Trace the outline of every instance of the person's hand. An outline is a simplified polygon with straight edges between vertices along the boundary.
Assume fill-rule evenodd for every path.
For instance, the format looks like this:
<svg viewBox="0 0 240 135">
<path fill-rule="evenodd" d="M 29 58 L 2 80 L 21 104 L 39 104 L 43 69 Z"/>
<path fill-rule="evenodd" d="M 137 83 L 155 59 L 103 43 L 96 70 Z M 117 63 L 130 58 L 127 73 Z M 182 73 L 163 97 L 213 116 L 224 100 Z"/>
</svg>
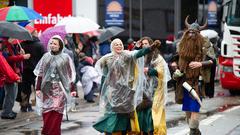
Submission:
<svg viewBox="0 0 240 135">
<path fill-rule="evenodd" d="M 24 59 L 28 59 L 32 56 L 29 54 L 25 54 L 23 55 Z"/>
<path fill-rule="evenodd" d="M 22 77 L 21 75 L 17 81 L 18 83 L 22 82 Z"/>
<path fill-rule="evenodd" d="M 71 96 L 74 97 L 75 97 L 77 93 L 74 91 L 75 92 L 71 92 Z"/>
<path fill-rule="evenodd" d="M 189 67 L 192 69 L 198 68 L 202 66 L 202 63 L 200 62 L 192 61 L 191 63 L 190 61 Z"/>
<path fill-rule="evenodd" d="M 17 83 L 21 83 L 22 81 L 22 76 L 20 74 L 16 81 Z M 17 75 L 18 75 L 18 74 L 17 73 Z"/>
<path fill-rule="evenodd" d="M 20 83 L 21 82 L 21 78 L 20 77 L 17 81 L 17 83 Z"/>
<path fill-rule="evenodd" d="M 135 47 L 136 47 L 140 48 L 141 46 L 141 41 L 140 40 L 135 43 Z"/>
<path fill-rule="evenodd" d="M 40 90 L 36 90 L 36 96 L 39 97 L 41 96 L 41 91 Z"/>
<path fill-rule="evenodd" d="M 183 76 L 183 73 L 178 69 L 177 68 L 173 74 L 173 78 L 178 78 Z"/>
</svg>

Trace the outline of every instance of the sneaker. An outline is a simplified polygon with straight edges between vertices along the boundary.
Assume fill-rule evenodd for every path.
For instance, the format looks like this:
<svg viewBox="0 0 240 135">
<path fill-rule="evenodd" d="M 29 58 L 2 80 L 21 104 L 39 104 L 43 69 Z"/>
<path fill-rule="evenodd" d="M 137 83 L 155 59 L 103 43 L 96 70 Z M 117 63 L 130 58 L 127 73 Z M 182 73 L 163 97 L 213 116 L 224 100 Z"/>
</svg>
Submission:
<svg viewBox="0 0 240 135">
<path fill-rule="evenodd" d="M 4 119 L 15 119 L 16 118 L 16 114 L 12 113 L 11 113 L 7 115 L 2 115 L 1 118 Z"/>
<path fill-rule="evenodd" d="M 88 103 L 95 103 L 95 101 L 93 100 L 87 100 Z"/>
<path fill-rule="evenodd" d="M 30 103 L 27 108 L 28 113 L 29 112 L 33 112 L 34 110 L 33 111 L 32 107 Z"/>
<path fill-rule="evenodd" d="M 16 117 L 17 115 L 17 113 L 13 111 L 12 112 Z"/>
</svg>

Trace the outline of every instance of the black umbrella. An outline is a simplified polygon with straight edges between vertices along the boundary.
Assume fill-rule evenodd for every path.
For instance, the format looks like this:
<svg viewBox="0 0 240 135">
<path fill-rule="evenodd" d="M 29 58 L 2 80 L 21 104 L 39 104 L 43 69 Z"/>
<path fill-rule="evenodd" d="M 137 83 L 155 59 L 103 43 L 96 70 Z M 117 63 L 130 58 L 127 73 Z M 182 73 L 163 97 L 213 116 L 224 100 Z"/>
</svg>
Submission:
<svg viewBox="0 0 240 135">
<path fill-rule="evenodd" d="M 1 23 L 0 21 L 0 36 L 3 37 L 9 37 L 17 39 L 26 40 L 32 40 L 32 36 L 31 35 L 28 31 L 28 30 L 23 27 L 13 23 L 9 22 L 2 21 Z"/>
<path fill-rule="evenodd" d="M 99 37 L 99 42 L 101 43 L 115 36 L 124 31 L 124 29 L 119 27 L 113 26 L 111 27 L 109 27 L 105 29 L 100 29 L 99 32 L 101 33 Z"/>
</svg>

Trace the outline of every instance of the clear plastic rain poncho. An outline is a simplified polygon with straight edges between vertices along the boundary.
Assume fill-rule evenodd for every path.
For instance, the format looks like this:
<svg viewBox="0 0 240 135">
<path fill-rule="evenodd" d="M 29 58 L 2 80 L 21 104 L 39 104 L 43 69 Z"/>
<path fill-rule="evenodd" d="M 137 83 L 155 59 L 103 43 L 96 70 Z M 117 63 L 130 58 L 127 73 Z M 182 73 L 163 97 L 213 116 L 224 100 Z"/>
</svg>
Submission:
<svg viewBox="0 0 240 135">
<path fill-rule="evenodd" d="M 70 99 L 70 85 L 75 79 L 76 73 L 73 62 L 72 61 L 70 57 L 66 54 L 61 52 L 56 55 L 54 55 L 50 52 L 46 52 L 39 62 L 36 67 L 33 73 L 37 76 L 41 76 L 42 78 L 41 87 L 41 91 L 43 94 L 43 96 L 41 100 L 43 101 L 43 111 L 45 112 L 52 111 L 50 110 L 54 108 L 54 110 L 60 112 L 58 113 L 63 113 L 64 106 L 66 103 L 66 99 L 69 103 Z M 55 36 L 59 39 L 61 37 Z"/>
<path fill-rule="evenodd" d="M 144 61 L 143 57 L 138 59 L 134 56 L 136 56 L 137 51 L 129 51 L 125 50 L 118 54 L 113 52 L 104 56 L 100 59 L 96 63 L 95 67 L 101 74 L 104 78 L 104 82 L 103 82 L 101 90 L 100 105 L 100 110 L 104 113 L 128 113 L 133 112 L 135 108 L 142 100 L 143 90 L 142 85 L 143 87 L 143 78 L 144 74 L 143 71 Z"/>
<path fill-rule="evenodd" d="M 48 84 L 49 82 L 60 81 L 65 89 L 65 90 L 68 94 L 70 91 L 70 83 L 73 82 L 74 82 L 76 74 L 74 66 L 71 59 L 67 54 L 63 53 L 62 53 L 58 55 L 53 55 L 49 52 L 45 54 L 39 62 L 34 71 L 34 73 L 36 76 L 40 76 L 44 77 L 42 79 L 41 89 L 43 93 L 48 93 L 49 89 L 48 88 Z"/>
<path fill-rule="evenodd" d="M 149 100 L 153 101 L 154 94 L 155 92 L 160 90 L 161 91 L 157 93 L 161 95 L 157 95 L 162 98 L 160 102 L 158 98 L 158 104 L 162 104 L 160 105 L 163 106 L 166 104 L 167 100 L 167 82 L 171 79 L 171 75 L 167 64 L 166 62 L 161 55 L 158 55 L 157 57 L 151 60 L 150 67 L 156 69 L 158 73 L 158 76 L 152 76 L 150 77 L 145 75 L 143 79 L 143 87 L 144 93 L 147 97 Z"/>
</svg>

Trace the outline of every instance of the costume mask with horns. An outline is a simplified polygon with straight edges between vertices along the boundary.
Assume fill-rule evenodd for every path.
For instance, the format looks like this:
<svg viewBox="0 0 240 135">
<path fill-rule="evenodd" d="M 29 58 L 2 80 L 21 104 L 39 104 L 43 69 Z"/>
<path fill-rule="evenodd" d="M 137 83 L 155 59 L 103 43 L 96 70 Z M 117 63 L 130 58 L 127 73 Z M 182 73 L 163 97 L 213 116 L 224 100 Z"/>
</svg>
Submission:
<svg viewBox="0 0 240 135">
<path fill-rule="evenodd" d="M 189 16 L 187 16 L 185 20 L 185 24 L 188 29 L 185 32 L 180 42 L 178 47 L 179 47 L 178 53 L 179 55 L 179 59 L 178 63 L 180 71 L 184 73 L 186 78 L 190 78 L 192 80 L 197 80 L 200 74 L 200 68 L 197 68 L 193 69 L 189 68 L 189 64 L 191 61 L 195 61 L 199 62 L 202 61 L 203 58 L 203 54 L 202 50 L 204 42 L 204 37 L 201 36 L 200 31 L 206 27 L 207 26 L 207 22 L 202 26 L 201 26 L 195 21 L 194 23 L 190 24 L 189 25 L 188 20 Z M 191 84 L 193 83 L 189 82 L 187 83 Z"/>
<path fill-rule="evenodd" d="M 207 27 L 207 19 L 204 25 L 202 26 L 199 25 L 197 21 L 197 19 L 194 23 L 190 24 L 188 22 L 189 14 L 185 19 L 185 24 L 188 29 L 190 29 L 195 30 L 200 32 L 202 30 Z"/>
</svg>

